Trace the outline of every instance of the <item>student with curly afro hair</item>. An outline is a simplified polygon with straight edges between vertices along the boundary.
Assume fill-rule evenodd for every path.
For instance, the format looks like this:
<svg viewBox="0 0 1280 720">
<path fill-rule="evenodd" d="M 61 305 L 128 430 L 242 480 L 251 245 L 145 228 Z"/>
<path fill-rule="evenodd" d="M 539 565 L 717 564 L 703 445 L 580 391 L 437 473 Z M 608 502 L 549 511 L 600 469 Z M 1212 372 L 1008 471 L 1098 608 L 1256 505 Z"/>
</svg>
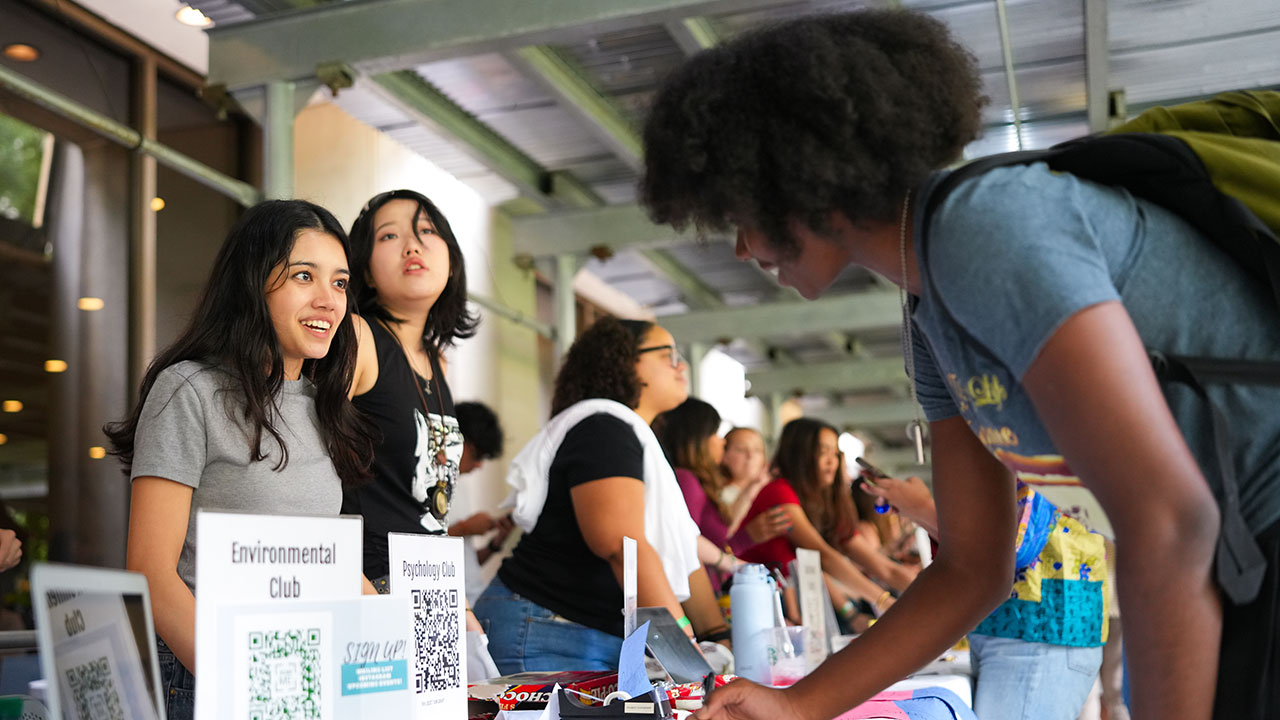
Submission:
<svg viewBox="0 0 1280 720">
<path fill-rule="evenodd" d="M 697 552 L 698 527 L 690 516 L 675 477 L 650 426 L 656 416 L 681 404 L 688 396 L 685 365 L 669 332 L 653 323 L 605 317 L 586 329 L 569 349 L 556 379 L 551 420 L 512 461 L 507 481 L 517 490 L 513 519 L 526 532 L 473 608 L 478 618 L 488 624 L 489 650 L 501 673 L 548 670 L 616 670 L 623 635 L 622 608 L 623 537 L 636 539 L 638 605 L 667 608 L 687 633 L 715 640 L 729 635 Z"/>
<path fill-rule="evenodd" d="M 808 299 L 818 297 L 851 263 L 876 271 L 903 288 L 906 368 L 929 423 L 940 552 L 889 612 L 844 651 L 786 691 L 739 682 L 714 693 L 699 718 L 830 718 L 931 660 L 990 614 L 1001 626 L 1060 608 L 1059 642 L 1085 647 L 1106 632 L 1090 602 L 1079 601 L 1105 573 L 1105 562 L 1081 545 L 1047 567 L 1037 549 L 1052 536 L 1088 536 L 1085 527 L 1114 536 L 1135 718 L 1263 717 L 1280 703 L 1275 658 L 1280 657 L 1280 452 L 1280 388 L 1243 385 L 1209 387 L 1207 393 L 1239 429 L 1223 454 L 1234 463 L 1240 507 L 1215 501 L 1222 480 L 1212 421 L 1214 408 L 1186 387 L 1158 382 L 1145 348 L 1175 356 L 1280 361 L 1280 322 L 1270 288 L 1171 209 L 1038 163 L 1002 166 L 964 179 L 946 194 L 936 192 L 950 164 L 979 132 L 982 99 L 976 62 L 936 19 L 908 11 L 873 10 L 799 19 L 743 36 L 691 58 L 660 89 L 645 127 L 646 170 L 639 194 L 655 222 L 737 233 L 736 255 L 769 268 Z M 1007 705 L 1019 705 L 1033 680 L 1007 692 Z M 1068 662 L 1052 684 L 1065 686 L 1076 665 Z M 1233 574 L 1230 558 L 1259 572 Z M 1065 707 L 1039 717 L 1075 717 Z M 1037 493 L 1018 493 L 1019 480 Z"/>
</svg>

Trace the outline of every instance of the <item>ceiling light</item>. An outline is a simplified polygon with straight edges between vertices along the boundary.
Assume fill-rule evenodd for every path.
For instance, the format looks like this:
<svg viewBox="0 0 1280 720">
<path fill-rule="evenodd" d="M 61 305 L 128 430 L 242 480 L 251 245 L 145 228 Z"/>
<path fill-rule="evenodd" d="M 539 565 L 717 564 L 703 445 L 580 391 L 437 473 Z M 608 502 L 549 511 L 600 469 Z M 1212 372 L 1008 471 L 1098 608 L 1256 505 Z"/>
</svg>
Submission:
<svg viewBox="0 0 1280 720">
<path fill-rule="evenodd" d="M 185 4 L 177 11 L 175 18 L 182 24 L 194 27 L 202 28 L 206 28 L 213 25 L 213 21 L 209 18 L 201 11 L 186 4 Z"/>
<path fill-rule="evenodd" d="M 166 204 L 164 198 L 157 196 L 150 201 L 150 207 L 152 211 L 157 212 L 163 210 Z"/>
<path fill-rule="evenodd" d="M 50 360 L 46 360 L 44 367 L 47 373 L 59 373 L 64 372 L 67 368 L 67 364 L 64 360 L 52 359 Z"/>
<path fill-rule="evenodd" d="M 0 445 L 5 445 L 3 444 L 7 443 L 8 439 L 7 435 L 0 433 Z"/>
<path fill-rule="evenodd" d="M 94 311 L 101 310 L 104 306 L 104 302 L 101 298 L 91 297 L 83 297 L 78 299 L 77 305 L 80 310 L 87 311 Z"/>
<path fill-rule="evenodd" d="M 3 55 L 12 60 L 20 62 L 32 62 L 36 60 L 40 57 L 40 51 L 34 46 L 22 43 L 13 43 L 3 46 Z"/>
<path fill-rule="evenodd" d="M 2 404 L 3 412 L 10 413 L 16 413 L 21 411 L 24 406 L 22 402 L 18 400 L 4 400 Z"/>
<path fill-rule="evenodd" d="M 106 455 L 106 451 L 104 447 L 100 446 L 91 446 L 88 452 L 90 458 L 95 459 L 103 459 Z"/>
</svg>

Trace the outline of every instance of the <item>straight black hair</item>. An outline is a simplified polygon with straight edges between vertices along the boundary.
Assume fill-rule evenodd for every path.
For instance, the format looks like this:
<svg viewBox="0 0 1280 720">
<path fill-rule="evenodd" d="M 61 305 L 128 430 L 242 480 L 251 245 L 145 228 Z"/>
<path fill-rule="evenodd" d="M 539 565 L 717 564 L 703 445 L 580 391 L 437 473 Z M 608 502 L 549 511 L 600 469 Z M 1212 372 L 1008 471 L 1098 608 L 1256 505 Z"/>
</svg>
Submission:
<svg viewBox="0 0 1280 720">
<path fill-rule="evenodd" d="M 138 420 L 158 374 L 168 367 L 190 359 L 228 373 L 235 388 L 227 405 L 229 416 L 235 421 L 233 409 L 239 409 L 250 432 L 252 461 L 265 459 L 262 447 L 263 431 L 271 435 L 282 450 L 274 470 L 282 470 L 288 463 L 288 448 L 275 424 L 278 418 L 277 396 L 284 380 L 283 355 L 266 302 L 266 290 L 277 266 L 288 261 L 298 234 L 306 230 L 320 231 L 339 240 L 348 259 L 351 254 L 349 239 L 335 218 L 324 208 L 302 200 L 271 200 L 247 209 L 231 230 L 216 257 L 211 274 L 189 325 L 176 341 L 156 356 L 143 378 L 138 403 L 127 419 L 104 427 L 115 454 L 122 459 L 126 475 L 130 475 Z M 345 315 L 336 330 L 328 352 L 323 358 L 303 360 L 302 375 L 311 379 L 317 388 L 316 405 L 320 433 L 345 488 L 368 480 L 373 453 L 373 431 L 346 398 L 356 363 L 356 338 L 353 324 L 354 300 L 348 292 Z"/>
<path fill-rule="evenodd" d="M 354 295 L 361 315 L 391 323 L 403 322 L 378 302 L 377 290 L 369 284 L 367 277 L 374 241 L 374 219 L 378 210 L 390 200 L 403 199 L 415 202 L 419 206 L 414 218 L 415 231 L 418 219 L 424 212 L 448 247 L 450 274 L 446 286 L 430 310 L 422 336 L 423 348 L 434 357 L 445 347 L 453 344 L 454 340 L 473 337 L 480 319 L 467 309 L 467 286 L 464 256 L 447 219 L 432 201 L 420 193 L 410 190 L 401 189 L 378 194 L 367 202 L 352 225 L 350 235 L 353 251 L 350 257 Z"/>
</svg>

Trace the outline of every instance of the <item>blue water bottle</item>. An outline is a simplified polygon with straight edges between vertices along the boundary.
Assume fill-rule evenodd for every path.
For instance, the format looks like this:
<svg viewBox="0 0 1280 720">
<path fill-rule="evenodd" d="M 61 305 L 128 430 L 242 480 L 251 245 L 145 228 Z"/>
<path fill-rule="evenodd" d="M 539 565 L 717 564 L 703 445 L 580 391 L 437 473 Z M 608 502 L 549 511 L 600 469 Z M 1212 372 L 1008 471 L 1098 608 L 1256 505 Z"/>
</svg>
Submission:
<svg viewBox="0 0 1280 720">
<path fill-rule="evenodd" d="M 776 585 L 765 566 L 758 564 L 744 564 L 736 570 L 730 593 L 732 620 L 732 637 L 735 674 L 759 683 L 768 684 L 770 680 L 770 669 L 768 659 L 768 649 L 774 622 L 774 612 Z"/>
</svg>

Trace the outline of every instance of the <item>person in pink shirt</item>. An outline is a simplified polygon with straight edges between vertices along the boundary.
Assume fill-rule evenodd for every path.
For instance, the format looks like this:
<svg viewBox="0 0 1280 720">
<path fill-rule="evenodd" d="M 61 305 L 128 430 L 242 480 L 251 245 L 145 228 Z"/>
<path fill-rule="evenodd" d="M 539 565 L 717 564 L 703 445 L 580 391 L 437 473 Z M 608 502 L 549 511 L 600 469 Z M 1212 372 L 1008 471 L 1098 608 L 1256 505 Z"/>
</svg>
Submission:
<svg viewBox="0 0 1280 720">
<path fill-rule="evenodd" d="M 762 514 L 746 527 L 743 521 L 758 492 L 770 479 L 764 464 L 763 442 L 755 431 L 740 429 L 735 431 L 736 441 L 748 451 L 742 452 L 735 448 L 730 459 L 727 438 L 719 437 L 720 415 L 711 404 L 690 397 L 678 407 L 659 416 L 654 422 L 654 430 L 675 473 L 691 516 L 700 528 L 699 559 L 706 565 L 714 586 L 720 586 L 737 565 L 736 555 L 787 530 L 790 522 L 782 512 Z M 739 463 L 741 457 L 751 458 L 751 439 L 759 445 L 759 462 L 754 465 Z M 735 477 L 725 472 L 726 459 L 744 473 Z"/>
</svg>

